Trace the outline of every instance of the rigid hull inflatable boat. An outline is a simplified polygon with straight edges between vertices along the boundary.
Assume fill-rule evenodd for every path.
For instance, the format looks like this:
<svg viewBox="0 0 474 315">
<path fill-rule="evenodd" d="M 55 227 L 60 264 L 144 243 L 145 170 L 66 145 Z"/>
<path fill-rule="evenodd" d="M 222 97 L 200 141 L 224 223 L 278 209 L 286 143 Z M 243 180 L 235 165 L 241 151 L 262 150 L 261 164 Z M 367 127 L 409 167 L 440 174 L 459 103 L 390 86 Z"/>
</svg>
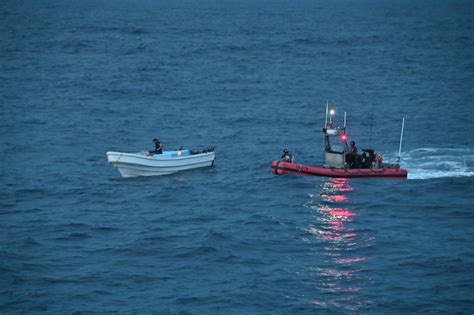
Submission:
<svg viewBox="0 0 474 315">
<path fill-rule="evenodd" d="M 273 161 L 271 166 L 272 172 L 277 175 L 283 175 L 292 173 L 303 176 L 320 176 L 342 178 L 358 178 L 367 177 L 390 178 L 407 178 L 407 170 L 394 168 L 378 168 L 360 169 L 338 168 L 331 168 L 320 166 L 313 166 L 290 163 L 282 161 Z"/>
<path fill-rule="evenodd" d="M 293 163 L 291 156 L 283 156 L 283 160 L 271 162 L 271 169 L 272 173 L 277 175 L 294 174 L 305 176 L 321 176 L 343 178 L 407 178 L 408 171 L 400 168 L 400 156 L 403 137 L 404 120 L 403 118 L 399 152 L 397 163 L 385 163 L 381 154 L 377 153 L 371 149 L 364 149 L 362 155 L 353 154 L 347 142 L 348 138 L 346 132 L 346 114 L 344 114 L 344 128 L 334 127 L 333 120 L 334 110 L 329 111 L 328 105 L 326 105 L 326 113 L 325 128 L 323 128 L 324 140 L 325 145 L 324 154 L 325 164 L 320 166 L 312 165 L 304 165 Z M 288 150 L 283 151 L 288 153 Z"/>
<path fill-rule="evenodd" d="M 106 153 L 108 162 L 118 169 L 123 178 L 142 176 L 152 176 L 165 175 L 181 171 L 204 167 L 208 167 L 214 165 L 215 155 L 214 149 L 207 149 L 202 152 L 198 152 L 187 150 L 165 151 L 161 154 L 149 155 L 145 152 L 135 153 L 130 153 L 114 152 L 110 151 Z"/>
</svg>

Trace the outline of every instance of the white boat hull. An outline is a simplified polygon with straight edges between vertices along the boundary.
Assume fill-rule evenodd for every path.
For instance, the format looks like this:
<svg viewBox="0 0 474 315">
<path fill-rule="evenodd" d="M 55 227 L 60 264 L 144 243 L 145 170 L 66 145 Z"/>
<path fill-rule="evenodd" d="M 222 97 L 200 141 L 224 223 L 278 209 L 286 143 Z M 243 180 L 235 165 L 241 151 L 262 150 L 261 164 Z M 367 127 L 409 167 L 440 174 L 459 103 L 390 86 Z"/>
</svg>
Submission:
<svg viewBox="0 0 474 315">
<path fill-rule="evenodd" d="M 170 174 L 181 171 L 205 167 L 209 167 L 214 164 L 215 156 L 215 152 L 210 152 L 176 157 L 178 156 L 171 157 L 165 154 L 161 155 L 149 156 L 143 154 L 137 153 L 107 152 L 107 156 L 108 162 L 118 169 L 122 177 L 126 178 L 142 176 L 157 176 Z"/>
</svg>

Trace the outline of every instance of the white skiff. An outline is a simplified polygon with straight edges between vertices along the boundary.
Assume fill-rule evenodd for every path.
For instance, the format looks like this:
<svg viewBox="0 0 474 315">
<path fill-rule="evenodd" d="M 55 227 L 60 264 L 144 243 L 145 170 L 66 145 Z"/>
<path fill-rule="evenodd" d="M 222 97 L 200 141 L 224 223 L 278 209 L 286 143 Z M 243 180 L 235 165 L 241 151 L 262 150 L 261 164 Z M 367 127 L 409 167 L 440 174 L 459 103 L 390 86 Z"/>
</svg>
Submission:
<svg viewBox="0 0 474 315">
<path fill-rule="evenodd" d="M 188 150 L 168 151 L 164 151 L 163 154 L 147 155 L 147 152 L 133 153 L 114 152 L 110 151 L 106 153 L 108 162 L 118 169 L 123 178 L 142 176 L 154 176 L 170 174 L 180 171 L 204 167 L 208 167 L 214 165 L 215 153 L 213 149 L 209 149 L 202 152 L 196 152 Z"/>
</svg>

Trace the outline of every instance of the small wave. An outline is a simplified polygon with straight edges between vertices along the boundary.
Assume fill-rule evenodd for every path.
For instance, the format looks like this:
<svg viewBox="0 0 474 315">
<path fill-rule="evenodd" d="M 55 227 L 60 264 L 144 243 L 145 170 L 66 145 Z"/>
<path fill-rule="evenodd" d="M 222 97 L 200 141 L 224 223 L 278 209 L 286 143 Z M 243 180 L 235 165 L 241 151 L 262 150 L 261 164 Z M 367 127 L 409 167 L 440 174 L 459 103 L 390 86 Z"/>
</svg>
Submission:
<svg viewBox="0 0 474 315">
<path fill-rule="evenodd" d="M 77 229 L 82 228 L 86 228 L 87 226 L 86 224 L 77 222 L 71 222 L 67 224 L 64 224 L 63 226 L 64 228 Z"/>
<path fill-rule="evenodd" d="M 133 28 L 135 29 L 130 29 L 128 30 L 129 34 L 134 35 L 140 35 L 146 34 L 150 33 L 146 30 L 141 28 L 135 28 L 137 29 Z"/>
<path fill-rule="evenodd" d="M 46 193 L 46 190 L 41 188 L 27 188 L 23 189 L 20 189 L 14 193 L 17 195 L 36 194 L 42 194 Z"/>
<path fill-rule="evenodd" d="M 108 227 L 104 226 L 102 227 L 95 227 L 90 230 L 97 232 L 102 233 L 116 232 L 120 231 L 119 229 L 112 227 Z"/>
<path fill-rule="evenodd" d="M 210 241 L 226 241 L 230 239 L 230 235 L 215 231 L 215 230 L 212 229 L 207 233 L 206 238 Z"/>
<path fill-rule="evenodd" d="M 403 167 L 408 169 L 408 179 L 428 179 L 450 177 L 469 177 L 474 176 L 474 150 L 470 148 L 419 148 L 409 152 L 402 156 Z"/>
<path fill-rule="evenodd" d="M 297 38 L 293 40 L 294 45 L 295 44 L 299 44 L 312 45 L 316 43 L 317 42 L 316 39 L 312 38 L 311 38 L 305 37 L 307 38 Z"/>
<path fill-rule="evenodd" d="M 184 252 L 176 254 L 175 257 L 182 258 L 196 257 L 211 256 L 215 255 L 220 251 L 215 248 L 211 246 L 206 246 L 204 245 L 199 247 L 186 250 Z"/>
<path fill-rule="evenodd" d="M 235 44 L 231 44 L 226 46 L 225 45 L 224 49 L 230 52 L 233 52 L 246 51 L 248 48 L 242 45 Z"/>
<path fill-rule="evenodd" d="M 86 233 L 70 233 L 69 235 L 61 237 L 56 238 L 57 240 L 64 241 L 73 241 L 82 240 L 90 238 L 90 235 Z"/>
<path fill-rule="evenodd" d="M 30 237 L 27 237 L 23 242 L 22 247 L 25 248 L 33 247 L 41 245 L 36 241 L 36 240 Z"/>
</svg>

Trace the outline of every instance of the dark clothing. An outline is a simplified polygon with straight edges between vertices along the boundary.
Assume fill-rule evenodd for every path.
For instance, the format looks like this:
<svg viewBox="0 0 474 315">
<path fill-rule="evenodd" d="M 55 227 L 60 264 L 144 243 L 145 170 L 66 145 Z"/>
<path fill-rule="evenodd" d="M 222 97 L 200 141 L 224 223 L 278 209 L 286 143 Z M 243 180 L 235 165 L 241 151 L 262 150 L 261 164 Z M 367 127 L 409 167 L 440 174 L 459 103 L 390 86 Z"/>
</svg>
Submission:
<svg viewBox="0 0 474 315">
<path fill-rule="evenodd" d="M 158 154 L 162 154 L 163 152 L 163 145 L 159 142 L 155 142 L 155 150 Z"/>
<path fill-rule="evenodd" d="M 354 145 L 353 144 L 350 148 L 350 150 L 349 154 L 353 155 L 354 156 L 358 155 L 357 154 L 357 147 Z"/>
<path fill-rule="evenodd" d="M 357 148 L 355 145 L 351 145 L 350 150 L 346 155 L 346 163 L 350 165 L 351 167 L 352 168 L 356 166 L 357 162 Z"/>
<path fill-rule="evenodd" d="M 356 156 L 351 154 L 352 153 L 348 153 L 346 156 L 345 161 L 346 159 L 346 163 L 350 165 L 354 163 L 355 161 Z"/>
<path fill-rule="evenodd" d="M 153 151 L 149 151 L 149 154 L 162 154 L 163 152 L 163 146 L 160 142 L 156 141 L 155 144 L 155 150 Z"/>
</svg>

